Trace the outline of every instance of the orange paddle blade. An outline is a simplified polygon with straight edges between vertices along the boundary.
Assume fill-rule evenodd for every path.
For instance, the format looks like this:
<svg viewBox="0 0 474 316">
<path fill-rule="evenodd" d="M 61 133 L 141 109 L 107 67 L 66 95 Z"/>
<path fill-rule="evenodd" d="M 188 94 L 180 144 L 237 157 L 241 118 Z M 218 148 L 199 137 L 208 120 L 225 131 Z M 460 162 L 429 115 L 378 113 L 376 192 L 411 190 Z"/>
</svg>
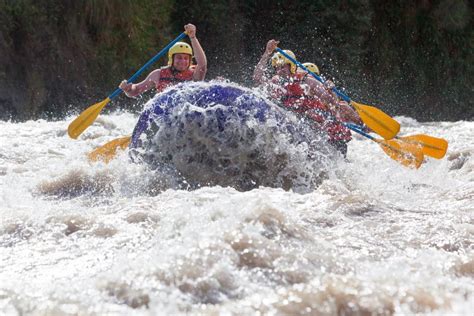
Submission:
<svg viewBox="0 0 474 316">
<path fill-rule="evenodd" d="M 71 138 L 76 139 L 86 129 L 93 123 L 103 108 L 110 102 L 110 98 L 106 98 L 106 99 L 102 101 L 91 106 L 82 112 L 68 127 L 68 134 Z"/>
<path fill-rule="evenodd" d="M 130 143 L 131 139 L 130 135 L 126 137 L 119 138 L 111 141 L 102 146 L 95 149 L 95 150 L 88 154 L 88 159 L 91 161 L 96 161 L 100 160 L 107 163 L 114 158 L 118 150 L 125 150 Z"/>
<path fill-rule="evenodd" d="M 400 125 L 398 122 L 382 111 L 372 106 L 366 105 L 352 101 L 350 102 L 354 107 L 358 113 L 364 123 L 373 131 L 381 136 L 386 140 L 394 138 L 398 133 L 400 129 Z"/>
<path fill-rule="evenodd" d="M 388 156 L 405 166 L 418 169 L 424 161 L 424 157 L 423 152 L 420 146 L 403 142 L 395 139 L 393 140 L 379 140 L 375 139 L 373 140 L 380 144 L 382 148 Z"/>
<path fill-rule="evenodd" d="M 438 159 L 440 159 L 444 157 L 447 151 L 448 146 L 448 142 L 444 139 L 426 135 L 423 134 L 415 135 L 400 137 L 396 138 L 407 143 L 421 146 L 423 153 L 428 156 Z"/>
</svg>

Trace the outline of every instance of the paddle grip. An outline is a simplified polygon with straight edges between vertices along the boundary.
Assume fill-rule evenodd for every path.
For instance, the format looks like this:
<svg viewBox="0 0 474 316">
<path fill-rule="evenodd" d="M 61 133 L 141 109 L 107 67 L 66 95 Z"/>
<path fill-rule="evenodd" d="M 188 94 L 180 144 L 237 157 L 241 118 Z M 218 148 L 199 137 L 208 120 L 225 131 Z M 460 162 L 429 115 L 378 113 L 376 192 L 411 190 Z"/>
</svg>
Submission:
<svg viewBox="0 0 474 316">
<path fill-rule="evenodd" d="M 183 32 L 176 38 L 172 41 L 164 48 L 152 58 L 144 65 L 131 77 L 127 80 L 127 83 L 131 83 L 147 68 L 152 64 L 154 63 L 165 54 L 166 54 L 169 49 L 175 44 L 186 36 L 186 33 Z M 109 95 L 109 99 L 113 99 L 123 91 L 121 88 L 117 88 L 113 93 Z"/>
</svg>

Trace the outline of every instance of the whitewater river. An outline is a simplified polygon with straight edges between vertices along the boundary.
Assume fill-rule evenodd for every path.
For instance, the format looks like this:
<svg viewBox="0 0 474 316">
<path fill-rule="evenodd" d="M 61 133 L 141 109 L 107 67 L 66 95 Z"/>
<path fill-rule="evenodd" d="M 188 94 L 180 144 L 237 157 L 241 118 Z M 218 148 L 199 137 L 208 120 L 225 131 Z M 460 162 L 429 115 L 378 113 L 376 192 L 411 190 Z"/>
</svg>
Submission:
<svg viewBox="0 0 474 316">
<path fill-rule="evenodd" d="M 389 158 L 376 143 L 357 137 L 350 143 L 347 161 L 340 159 L 329 176 L 317 188 L 306 194 L 266 187 L 240 192 L 230 187 L 204 187 L 191 191 L 167 189 L 160 193 L 150 190 L 143 166 L 131 163 L 125 153 L 109 164 L 87 162 L 86 153 L 110 140 L 130 134 L 137 120 L 137 115 L 126 113 L 105 114 L 77 140 L 70 140 L 65 131 L 73 115 L 62 121 L 30 121 L 22 123 L 0 122 L 0 315 L 168 315 L 172 314 L 321 315 L 407 315 L 417 313 L 435 315 L 473 315 L 474 308 L 474 122 L 451 122 L 419 123 L 410 118 L 398 117 L 402 125 L 401 135 L 422 133 L 446 138 L 450 145 L 447 156 L 443 160 L 428 159 L 419 170 L 407 169 Z"/>
</svg>

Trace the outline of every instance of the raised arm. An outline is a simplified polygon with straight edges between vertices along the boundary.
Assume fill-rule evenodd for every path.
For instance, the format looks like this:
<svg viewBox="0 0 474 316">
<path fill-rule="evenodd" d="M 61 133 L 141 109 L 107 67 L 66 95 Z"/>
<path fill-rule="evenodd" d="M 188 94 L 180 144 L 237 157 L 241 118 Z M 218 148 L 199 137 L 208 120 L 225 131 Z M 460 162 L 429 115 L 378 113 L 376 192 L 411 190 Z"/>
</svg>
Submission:
<svg viewBox="0 0 474 316">
<path fill-rule="evenodd" d="M 280 41 L 273 40 L 268 41 L 265 51 L 257 65 L 254 71 L 253 78 L 254 82 L 259 85 L 264 83 L 266 81 L 265 74 L 266 67 L 271 55 L 278 45 Z"/>
<path fill-rule="evenodd" d="M 205 76 L 207 72 L 207 59 L 205 53 L 198 40 L 196 36 L 196 27 L 192 24 L 188 24 L 184 27 L 187 34 L 190 39 L 194 54 L 197 64 L 195 68 L 193 77 L 194 81 L 199 81 L 204 80 Z"/>
<path fill-rule="evenodd" d="M 139 83 L 135 84 L 127 83 L 127 81 L 126 80 L 122 81 L 120 85 L 119 86 L 125 93 L 128 97 L 134 97 L 139 95 L 155 87 L 156 83 L 159 82 L 160 76 L 160 69 L 157 69 L 153 71 L 146 77 L 146 79 Z"/>
</svg>

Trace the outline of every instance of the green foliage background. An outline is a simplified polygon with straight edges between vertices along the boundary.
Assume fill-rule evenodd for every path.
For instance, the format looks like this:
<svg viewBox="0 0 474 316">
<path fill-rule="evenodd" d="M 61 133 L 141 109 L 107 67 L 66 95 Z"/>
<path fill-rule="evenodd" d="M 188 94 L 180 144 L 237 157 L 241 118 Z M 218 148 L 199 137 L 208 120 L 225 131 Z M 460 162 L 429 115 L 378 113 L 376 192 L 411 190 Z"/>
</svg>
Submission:
<svg viewBox="0 0 474 316">
<path fill-rule="evenodd" d="M 246 85 L 251 85 L 251 74 L 268 40 L 272 38 L 280 40 L 282 48 L 293 50 L 299 60 L 315 62 L 326 76 L 332 79 L 357 101 L 376 106 L 393 115 L 407 115 L 422 120 L 470 120 L 474 119 L 473 100 L 473 25 L 471 3 L 466 0 L 391 0 L 303 0 L 297 1 L 197 0 L 114 0 L 0 0 L 0 98 L 1 118 L 25 119 L 43 117 L 60 117 L 71 110 L 79 111 L 105 98 L 122 79 L 129 77 L 149 59 L 182 31 L 185 23 L 194 23 L 198 29 L 198 36 L 207 54 L 209 66 L 208 79 L 223 76 Z M 122 96 L 113 107 L 130 105 L 130 101 Z M 156 66 L 166 63 L 165 57 Z"/>
</svg>

